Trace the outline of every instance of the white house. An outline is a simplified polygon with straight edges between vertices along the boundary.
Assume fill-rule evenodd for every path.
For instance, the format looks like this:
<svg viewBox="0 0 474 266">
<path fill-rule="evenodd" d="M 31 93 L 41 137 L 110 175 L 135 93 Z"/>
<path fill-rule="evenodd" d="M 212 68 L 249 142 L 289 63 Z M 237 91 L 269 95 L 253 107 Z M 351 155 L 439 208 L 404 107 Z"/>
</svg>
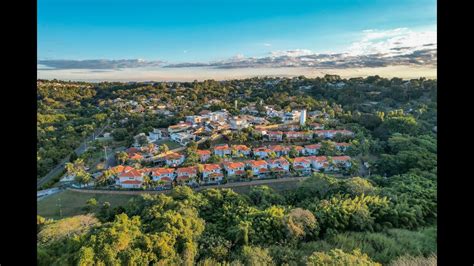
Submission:
<svg viewBox="0 0 474 266">
<path fill-rule="evenodd" d="M 233 145 L 232 148 L 236 156 L 249 156 L 251 151 L 251 149 L 245 145 Z"/>
<path fill-rule="evenodd" d="M 138 188 L 142 187 L 143 183 L 143 172 L 140 171 L 136 169 L 134 169 L 127 172 L 123 172 L 118 175 L 118 178 L 117 183 L 123 188 Z"/>
<path fill-rule="evenodd" d="M 182 145 L 187 145 L 190 141 L 194 141 L 196 137 L 194 134 L 190 134 L 185 132 L 179 132 L 177 133 L 172 133 L 170 136 L 173 141 L 177 142 Z"/>
<path fill-rule="evenodd" d="M 201 162 L 205 162 L 210 158 L 211 154 L 212 153 L 208 150 L 197 150 L 197 154 L 199 155 L 200 161 Z"/>
<path fill-rule="evenodd" d="M 231 155 L 231 151 L 230 147 L 226 144 L 222 145 L 219 145 L 214 147 L 214 154 L 218 156 L 224 157 L 226 155 Z"/>
<path fill-rule="evenodd" d="M 174 167 L 179 165 L 183 163 L 185 158 L 184 155 L 183 155 L 176 153 L 172 153 L 165 156 L 166 164 L 169 166 Z"/>
<path fill-rule="evenodd" d="M 252 171 L 255 176 L 262 176 L 268 173 L 268 164 L 266 161 L 262 160 L 250 160 L 252 161 L 248 161 L 247 163 L 251 168 Z"/>
<path fill-rule="evenodd" d="M 288 172 L 289 170 L 289 163 L 285 158 L 281 157 L 281 158 L 267 160 L 268 168 L 273 172 Z"/>
<path fill-rule="evenodd" d="M 222 181 L 224 175 L 223 175 L 221 167 L 217 164 L 204 164 L 203 166 L 203 170 L 202 174 L 203 178 L 203 181 L 207 183 L 214 183 Z"/>
<path fill-rule="evenodd" d="M 321 144 L 313 144 L 309 145 L 306 145 L 304 148 L 304 153 L 307 155 L 317 155 L 319 152 L 320 147 L 321 149 Z"/>
<path fill-rule="evenodd" d="M 148 137 L 148 141 L 150 142 L 154 142 L 158 140 L 162 139 L 162 131 L 159 129 L 155 129 L 154 127 L 153 131 L 148 133 L 149 134 Z"/>
<path fill-rule="evenodd" d="M 306 157 L 295 157 L 293 161 L 293 168 L 297 171 L 304 171 L 302 172 L 310 171 L 311 169 L 311 160 Z"/>
<path fill-rule="evenodd" d="M 240 176 L 245 174 L 245 164 L 242 162 L 224 162 L 223 164 L 224 168 L 226 171 L 228 176 L 234 176 L 238 175 Z"/>
<path fill-rule="evenodd" d="M 271 151 L 271 150 L 265 147 L 258 147 L 260 148 L 255 148 L 253 151 L 254 156 L 258 156 L 260 158 L 264 158 L 268 157 L 268 155 Z"/>
<path fill-rule="evenodd" d="M 193 167 L 187 167 L 177 168 L 176 171 L 176 178 L 177 182 L 184 184 L 189 184 L 195 180 L 193 179 L 197 177 L 198 169 L 196 166 L 191 166 Z"/>
<path fill-rule="evenodd" d="M 288 146 L 274 145 L 272 145 L 268 147 L 268 149 L 275 153 L 278 156 L 283 156 L 288 154 L 291 148 Z"/>
<path fill-rule="evenodd" d="M 282 141 L 283 133 L 282 131 L 270 131 L 268 132 L 267 133 L 267 134 L 269 141 Z"/>
<path fill-rule="evenodd" d="M 325 168 L 325 169 L 329 166 L 328 164 L 327 157 L 325 156 L 310 156 L 309 159 L 311 160 L 311 164 L 314 169 L 317 170 L 321 170 L 319 169 Z"/>
</svg>

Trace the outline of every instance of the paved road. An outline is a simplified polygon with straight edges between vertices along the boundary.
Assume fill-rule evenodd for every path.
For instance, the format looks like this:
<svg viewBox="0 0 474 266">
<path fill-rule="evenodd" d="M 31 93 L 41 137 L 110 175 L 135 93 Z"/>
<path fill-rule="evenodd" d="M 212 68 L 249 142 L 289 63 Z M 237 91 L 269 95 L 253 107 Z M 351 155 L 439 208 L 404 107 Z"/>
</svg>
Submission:
<svg viewBox="0 0 474 266">
<path fill-rule="evenodd" d="M 41 186 L 49 181 L 54 177 L 58 175 L 64 169 L 65 165 L 69 160 L 69 154 L 67 157 L 60 161 L 60 163 L 53 168 L 50 172 L 43 177 L 41 179 L 37 180 L 37 188 L 41 187 Z M 102 127 L 98 129 L 91 135 L 84 140 L 79 147 L 74 150 L 74 151 L 77 155 L 81 155 L 83 153 L 87 150 L 87 143 L 93 140 L 95 138 L 94 137 L 98 136 L 103 133 L 103 131 L 107 128 L 109 123 L 108 123 Z"/>
<path fill-rule="evenodd" d="M 302 177 L 291 177 L 276 179 L 269 179 L 259 180 L 244 182 L 236 182 L 219 185 L 202 186 L 195 189 L 197 191 L 214 188 L 227 188 L 240 187 L 262 185 L 274 183 L 293 182 L 298 182 L 304 180 L 310 176 L 304 176 Z M 92 190 L 82 189 L 66 188 L 69 190 L 82 193 L 112 194 L 134 195 L 145 194 L 151 194 L 168 193 L 172 190 L 152 191 L 141 191 L 139 190 L 135 191 L 119 190 Z"/>
</svg>

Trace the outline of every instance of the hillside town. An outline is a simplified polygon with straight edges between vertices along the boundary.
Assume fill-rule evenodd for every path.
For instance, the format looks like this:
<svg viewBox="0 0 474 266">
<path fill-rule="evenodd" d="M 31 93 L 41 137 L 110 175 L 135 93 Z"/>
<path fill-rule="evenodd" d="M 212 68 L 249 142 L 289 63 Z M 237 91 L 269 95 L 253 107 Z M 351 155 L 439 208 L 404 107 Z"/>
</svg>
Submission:
<svg viewBox="0 0 474 266">
<path fill-rule="evenodd" d="M 233 116 L 225 109 L 212 112 L 207 110 L 201 111 L 198 115 L 186 116 L 184 120 L 165 128 L 155 128 L 150 132 L 135 135 L 133 145 L 118 155 L 122 163 L 92 175 L 92 180 L 80 187 L 103 186 L 112 189 L 169 189 L 177 185 L 195 186 L 220 184 L 227 182 L 272 178 L 284 178 L 309 175 L 313 172 L 348 173 L 351 168 L 353 159 L 344 153 L 352 145 L 347 142 L 334 142 L 334 138 L 348 141 L 354 137 L 354 133 L 345 129 L 325 129 L 321 123 L 312 122 L 316 116 L 325 118 L 325 114 L 317 111 L 308 113 L 305 109 L 288 112 L 278 111 L 265 105 L 265 117 L 258 117 L 252 108 L 242 108 L 240 115 Z M 244 144 L 229 144 L 221 140 L 230 134 L 240 132 L 248 129 L 259 141 L 250 141 Z M 198 144 L 211 139 L 218 139 L 217 143 L 206 149 L 198 149 Z M 322 141 L 334 149 L 333 156 L 328 156 L 322 149 Z M 113 181 L 98 185 L 96 179 L 102 175 L 106 175 Z M 171 150 L 165 145 L 158 145 L 163 141 L 172 141 L 179 147 Z M 272 124 L 267 120 L 278 117 L 282 123 Z M 197 160 L 187 160 L 191 157 L 197 157 Z M 67 180 L 72 180 L 74 176 L 69 175 Z"/>
</svg>

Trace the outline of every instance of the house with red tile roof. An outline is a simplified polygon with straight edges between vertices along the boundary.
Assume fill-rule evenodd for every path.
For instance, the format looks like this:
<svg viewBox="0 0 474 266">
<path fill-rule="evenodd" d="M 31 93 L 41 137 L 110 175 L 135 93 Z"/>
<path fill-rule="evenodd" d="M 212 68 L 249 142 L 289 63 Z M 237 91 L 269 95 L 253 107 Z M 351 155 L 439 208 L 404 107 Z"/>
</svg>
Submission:
<svg viewBox="0 0 474 266">
<path fill-rule="evenodd" d="M 282 141 L 283 133 L 282 131 L 268 131 L 267 134 L 269 141 Z"/>
<path fill-rule="evenodd" d="M 123 172 L 127 172 L 134 169 L 134 168 L 130 166 L 118 165 L 117 166 L 108 168 L 110 169 L 108 170 L 111 171 L 113 175 L 117 176 L 119 174 Z"/>
<path fill-rule="evenodd" d="M 185 159 L 184 155 L 176 153 L 171 153 L 167 155 L 166 154 L 165 159 L 166 165 L 173 167 L 175 167 L 183 163 Z"/>
<path fill-rule="evenodd" d="M 286 139 L 289 140 L 294 140 L 301 139 L 303 136 L 303 132 L 293 131 L 289 131 L 285 132 L 286 135 Z"/>
<path fill-rule="evenodd" d="M 289 146 L 275 145 L 270 145 L 272 146 L 268 146 L 268 149 L 272 151 L 278 156 L 283 156 L 288 154 L 291 148 Z"/>
<path fill-rule="evenodd" d="M 223 166 L 226 171 L 228 176 L 241 176 L 245 174 L 245 164 L 242 162 L 225 162 L 224 161 Z"/>
<path fill-rule="evenodd" d="M 139 161 L 144 159 L 144 156 L 140 153 L 133 153 L 129 154 L 129 159 L 132 160 Z"/>
<path fill-rule="evenodd" d="M 118 184 L 123 188 L 138 188 L 142 187 L 144 179 L 144 174 L 140 171 L 136 169 L 133 169 L 127 172 L 121 172 L 118 176 L 117 184 Z"/>
<path fill-rule="evenodd" d="M 214 153 L 215 155 L 223 157 L 227 155 L 231 155 L 231 148 L 226 144 L 222 145 L 218 145 L 213 148 L 214 149 Z"/>
<path fill-rule="evenodd" d="M 268 154 L 273 151 L 271 151 L 271 150 L 265 147 L 260 147 L 258 148 L 254 148 L 253 151 L 254 156 L 256 156 L 260 158 L 264 158 L 268 157 Z"/>
<path fill-rule="evenodd" d="M 297 171 L 310 171 L 311 169 L 311 162 L 309 158 L 307 157 L 297 157 L 293 159 L 293 168 Z"/>
<path fill-rule="evenodd" d="M 156 181 L 161 182 L 167 184 L 172 184 L 170 183 L 174 180 L 175 174 L 175 169 L 173 168 L 154 168 L 151 172 L 151 176 L 153 181 Z"/>
<path fill-rule="evenodd" d="M 232 150 L 236 156 L 237 157 L 245 156 L 249 156 L 251 151 L 251 149 L 245 145 L 233 145 L 232 148 Z"/>
<path fill-rule="evenodd" d="M 304 152 L 304 148 L 302 146 L 294 145 L 291 147 L 293 148 L 297 151 L 298 155 L 302 155 Z"/>
<path fill-rule="evenodd" d="M 269 172 L 268 169 L 268 163 L 264 160 L 249 160 L 251 161 L 247 161 L 247 164 L 251 169 L 255 177 L 256 176 L 261 176 L 266 174 Z"/>
<path fill-rule="evenodd" d="M 176 172 L 176 181 L 179 183 L 189 184 L 191 182 L 197 177 L 198 170 L 197 166 L 190 166 L 192 167 L 187 167 L 177 168 L 175 172 Z"/>
<path fill-rule="evenodd" d="M 207 150 L 197 150 L 197 152 L 196 152 L 198 155 L 200 159 L 200 162 L 205 162 L 209 159 L 211 155 L 211 151 Z"/>
<path fill-rule="evenodd" d="M 312 144 L 310 145 L 306 145 L 304 148 L 304 154 L 307 155 L 316 155 L 318 154 L 321 147 L 321 144 Z"/>
<path fill-rule="evenodd" d="M 344 143 L 335 143 L 335 145 L 336 149 L 342 152 L 346 151 L 347 149 L 351 144 L 350 143 L 346 143 L 342 142 Z"/>
<path fill-rule="evenodd" d="M 285 158 L 281 157 L 276 159 L 271 159 L 267 160 L 268 167 L 270 171 L 275 172 L 288 172 L 290 163 L 285 159 Z"/>
<path fill-rule="evenodd" d="M 332 156 L 332 161 L 338 166 L 346 167 L 350 167 L 351 165 L 351 157 L 347 156 L 334 156 L 333 158 Z"/>
<path fill-rule="evenodd" d="M 203 164 L 203 170 L 202 174 L 203 178 L 203 181 L 207 183 L 216 183 L 222 181 L 224 175 L 223 175 L 221 167 L 217 164 Z"/>
<path fill-rule="evenodd" d="M 329 166 L 329 164 L 326 156 L 310 156 L 306 158 L 308 158 L 310 159 L 313 169 L 318 170 L 323 169 L 321 168 L 327 169 Z"/>
</svg>

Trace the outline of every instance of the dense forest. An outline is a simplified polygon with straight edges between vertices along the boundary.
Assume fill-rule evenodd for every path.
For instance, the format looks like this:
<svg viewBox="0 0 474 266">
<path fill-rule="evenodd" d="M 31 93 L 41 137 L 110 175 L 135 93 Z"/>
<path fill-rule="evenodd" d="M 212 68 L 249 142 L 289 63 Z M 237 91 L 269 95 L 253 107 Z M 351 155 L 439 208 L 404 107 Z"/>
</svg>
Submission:
<svg viewBox="0 0 474 266">
<path fill-rule="evenodd" d="M 204 109 L 216 110 L 224 108 L 235 114 L 249 104 L 272 105 L 283 110 L 299 108 L 322 111 L 332 117 L 327 126 L 336 128 L 342 125 L 356 132 L 354 156 L 365 156 L 371 163 L 370 172 L 363 176 L 340 178 L 318 172 L 300 183 L 296 189 L 280 192 L 265 186 L 252 187 L 250 192 L 240 194 L 228 189 L 209 189 L 197 192 L 187 187 L 176 187 L 168 194 L 145 195 L 132 199 L 127 205 L 111 208 L 109 203 L 97 205 L 92 198 L 85 207 L 87 214 L 55 220 L 38 217 L 38 265 L 297 265 L 401 265 L 433 261 L 436 255 L 437 185 L 437 126 L 436 80 L 417 79 L 413 80 L 387 79 L 378 76 L 348 79 L 328 75 L 321 78 L 310 79 L 303 77 L 290 79 L 256 78 L 243 80 L 140 84 L 102 83 L 95 84 L 42 81 L 38 89 L 38 176 L 42 175 L 64 156 L 70 154 L 80 140 L 108 118 L 117 124 L 115 130 L 122 131 L 125 139 L 154 127 L 164 127 Z M 128 100 L 152 99 L 173 112 L 173 116 L 158 115 L 147 110 L 140 112 L 130 112 L 130 107 L 118 106 L 113 101 L 118 98 Z"/>
</svg>

